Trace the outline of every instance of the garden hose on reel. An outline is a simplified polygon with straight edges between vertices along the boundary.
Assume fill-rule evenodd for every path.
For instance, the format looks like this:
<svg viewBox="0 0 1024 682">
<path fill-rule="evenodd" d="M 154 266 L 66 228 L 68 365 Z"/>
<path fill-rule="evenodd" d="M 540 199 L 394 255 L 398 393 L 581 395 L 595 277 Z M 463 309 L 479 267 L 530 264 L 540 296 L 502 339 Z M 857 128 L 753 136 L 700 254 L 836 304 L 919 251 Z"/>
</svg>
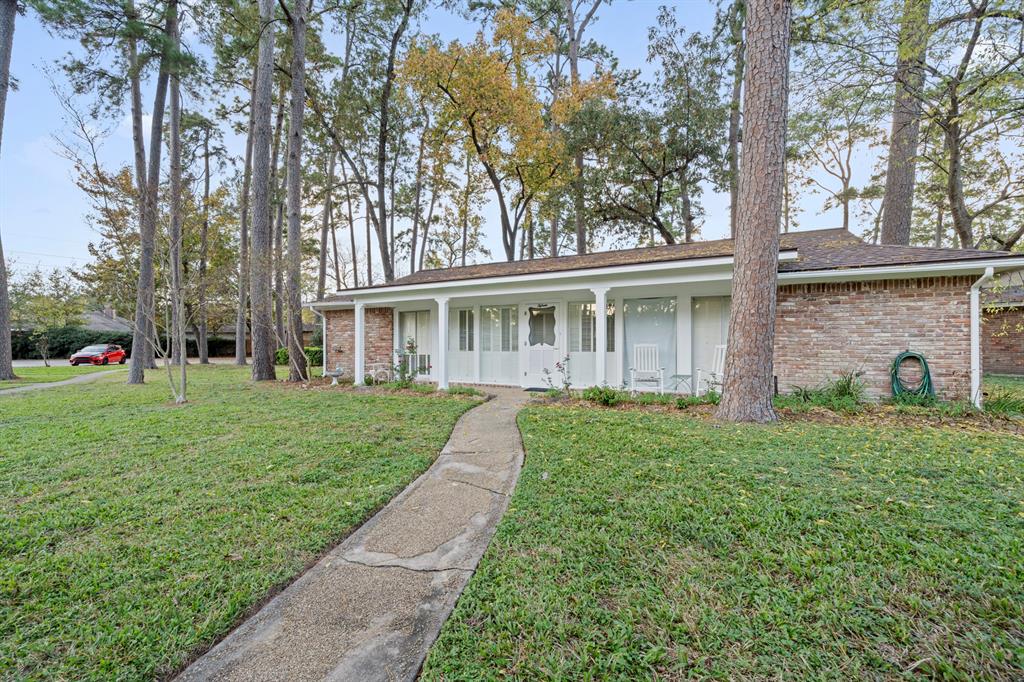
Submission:
<svg viewBox="0 0 1024 682">
<path fill-rule="evenodd" d="M 908 350 L 899 354 L 895 359 L 890 369 L 892 394 L 896 397 L 903 395 L 910 395 L 934 397 L 935 393 L 928 364 L 923 354 Z M 900 377 L 900 368 L 902 363 L 909 359 L 915 360 L 920 364 L 922 375 L 920 381 L 913 384 L 907 383 Z"/>
</svg>

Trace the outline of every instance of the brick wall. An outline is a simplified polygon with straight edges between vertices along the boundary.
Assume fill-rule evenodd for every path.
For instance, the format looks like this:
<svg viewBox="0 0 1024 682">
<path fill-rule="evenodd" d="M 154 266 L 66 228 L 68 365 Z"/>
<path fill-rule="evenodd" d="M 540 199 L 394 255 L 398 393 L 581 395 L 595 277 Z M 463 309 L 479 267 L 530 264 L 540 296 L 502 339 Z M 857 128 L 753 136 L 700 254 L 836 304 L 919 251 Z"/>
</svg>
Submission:
<svg viewBox="0 0 1024 682">
<path fill-rule="evenodd" d="M 983 367 L 986 372 L 1024 375 L 1024 306 L 998 309 L 985 309 L 983 313 L 982 349 Z"/>
<path fill-rule="evenodd" d="M 833 378 L 842 371 L 859 370 L 871 397 L 891 396 L 889 370 L 895 355 L 908 349 L 922 353 L 928 361 L 937 393 L 944 399 L 967 399 L 970 389 L 969 277 L 938 277 L 921 279 L 807 284 L 779 286 L 775 348 L 775 369 L 781 392 L 789 392 L 793 385 L 814 386 Z"/>
<path fill-rule="evenodd" d="M 326 323 L 326 332 L 325 347 L 327 354 L 327 368 L 333 370 L 339 363 L 344 370 L 346 379 L 353 377 L 354 367 L 354 309 L 325 311 Z M 391 308 L 365 308 L 364 313 L 365 339 L 365 366 L 374 363 L 392 363 L 394 359 L 393 352 L 393 312 Z"/>
</svg>

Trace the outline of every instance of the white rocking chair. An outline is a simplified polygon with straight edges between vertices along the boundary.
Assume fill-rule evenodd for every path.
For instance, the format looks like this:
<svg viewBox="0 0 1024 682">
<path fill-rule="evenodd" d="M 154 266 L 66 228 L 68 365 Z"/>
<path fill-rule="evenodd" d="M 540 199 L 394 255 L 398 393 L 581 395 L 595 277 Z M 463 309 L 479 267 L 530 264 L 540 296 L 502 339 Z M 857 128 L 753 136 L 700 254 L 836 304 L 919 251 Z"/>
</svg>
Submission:
<svg viewBox="0 0 1024 682">
<path fill-rule="evenodd" d="M 726 351 L 726 345 L 716 345 L 711 369 L 697 369 L 696 376 L 695 390 L 697 394 L 703 394 L 710 390 L 715 390 L 720 392 L 723 382 Z"/>
<path fill-rule="evenodd" d="M 661 395 L 664 391 L 664 378 L 665 368 L 660 366 L 659 359 L 659 349 L 657 344 L 635 344 L 634 348 L 633 365 L 630 369 L 630 381 L 631 389 L 634 393 L 640 390 L 638 382 L 645 382 L 651 384 L 651 389 L 656 391 Z"/>
</svg>

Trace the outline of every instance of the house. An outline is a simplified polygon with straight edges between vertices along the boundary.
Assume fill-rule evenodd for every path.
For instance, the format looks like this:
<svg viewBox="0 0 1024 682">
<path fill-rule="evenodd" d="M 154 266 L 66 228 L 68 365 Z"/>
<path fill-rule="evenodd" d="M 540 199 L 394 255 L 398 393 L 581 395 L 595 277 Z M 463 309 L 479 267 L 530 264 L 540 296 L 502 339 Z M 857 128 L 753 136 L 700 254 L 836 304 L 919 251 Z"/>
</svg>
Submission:
<svg viewBox="0 0 1024 682">
<path fill-rule="evenodd" d="M 326 366 L 340 365 L 359 383 L 376 369 L 393 364 L 395 351 L 414 341 L 416 354 L 406 359 L 441 387 L 457 382 L 539 387 L 558 361 L 567 358 L 573 386 L 627 384 L 636 346 L 657 347 L 658 361 L 676 391 L 703 390 L 693 384 L 697 370 L 711 370 L 716 348 L 727 343 L 734 242 L 718 240 L 617 251 L 421 271 L 387 284 L 344 291 L 309 304 L 323 318 Z M 980 396 L 980 290 L 995 274 L 1024 268 L 1024 257 L 1001 252 L 867 244 L 842 228 L 791 233 L 781 236 L 774 368 L 780 389 L 817 385 L 843 371 L 859 370 L 871 397 L 889 396 L 889 368 L 896 354 L 911 348 L 926 355 L 938 394 L 949 400 Z"/>
<path fill-rule="evenodd" d="M 99 310 L 90 310 L 86 311 L 81 315 L 82 323 L 82 327 L 91 331 L 104 332 L 108 332 L 116 334 L 131 334 L 133 329 L 132 322 L 119 316 L 111 306 L 108 305 Z"/>
<path fill-rule="evenodd" d="M 985 371 L 997 374 L 1024 375 L 1024 286 L 1011 284 L 1001 286 L 997 285 L 988 297 L 983 301 L 983 317 L 982 354 Z"/>
</svg>

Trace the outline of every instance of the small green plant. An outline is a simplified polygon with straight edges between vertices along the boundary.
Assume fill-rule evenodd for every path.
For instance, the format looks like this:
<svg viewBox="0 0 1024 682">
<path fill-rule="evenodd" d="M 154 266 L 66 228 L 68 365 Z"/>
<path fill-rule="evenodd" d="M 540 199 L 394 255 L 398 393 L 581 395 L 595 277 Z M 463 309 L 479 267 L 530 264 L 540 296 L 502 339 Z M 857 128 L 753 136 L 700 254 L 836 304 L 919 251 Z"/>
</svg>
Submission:
<svg viewBox="0 0 1024 682">
<path fill-rule="evenodd" d="M 671 394 L 661 394 L 649 392 L 642 392 L 637 395 L 635 399 L 636 404 L 641 405 L 671 405 L 675 403 L 675 396 Z"/>
<path fill-rule="evenodd" d="M 908 392 L 895 395 L 891 398 L 891 404 L 902 407 L 919 407 L 928 408 L 936 406 L 939 401 L 935 396 L 926 394 L 917 394 Z"/>
<path fill-rule="evenodd" d="M 841 373 L 837 378 L 827 383 L 825 390 L 833 400 L 842 401 L 851 401 L 856 404 L 862 403 L 865 396 L 865 387 L 860 378 L 864 372 L 856 371 L 846 371 Z"/>
<path fill-rule="evenodd" d="M 450 395 L 478 396 L 482 396 L 485 394 L 474 387 L 457 385 L 448 386 L 447 393 Z"/>
<path fill-rule="evenodd" d="M 1024 415 L 1024 397 L 1018 394 L 1013 393 L 1004 389 L 998 389 L 993 391 L 985 397 L 983 404 L 983 409 L 986 413 L 1006 417 L 1014 417 Z"/>
<path fill-rule="evenodd" d="M 720 401 L 720 394 L 716 391 L 709 391 L 701 395 L 690 395 L 680 396 L 675 398 L 675 404 L 678 409 L 686 409 L 690 407 L 702 405 L 718 405 Z"/>
<path fill-rule="evenodd" d="M 554 367 L 559 376 L 559 386 L 555 385 L 552 371 L 546 367 L 543 369 L 544 381 L 548 388 L 549 395 L 553 391 L 558 392 L 561 396 L 568 397 L 571 395 L 571 380 L 569 364 L 569 356 L 567 355 L 562 360 L 555 363 Z"/>
<path fill-rule="evenodd" d="M 817 387 L 793 386 L 790 396 L 781 397 L 774 402 L 780 407 L 787 407 L 798 411 L 802 411 L 809 407 L 820 407 L 839 412 L 854 412 L 860 409 L 865 397 L 866 390 L 861 378 L 863 372 L 855 371 L 846 371 L 839 374 L 837 378 L 826 382 L 823 386 Z"/>
<path fill-rule="evenodd" d="M 562 398 L 563 394 L 561 390 L 557 388 L 548 388 L 544 393 L 545 397 L 550 400 L 558 400 Z"/>
<path fill-rule="evenodd" d="M 395 350 L 396 363 L 392 367 L 392 374 L 394 378 L 390 383 L 403 388 L 407 388 L 413 385 L 417 376 L 429 372 L 430 364 L 420 364 L 416 340 L 410 337 L 406 341 L 403 348 Z"/>
<path fill-rule="evenodd" d="M 602 386 L 592 386 L 585 389 L 582 393 L 582 398 L 587 401 L 592 402 L 609 407 L 613 407 L 626 400 L 628 396 L 623 392 L 603 384 Z"/>
</svg>

